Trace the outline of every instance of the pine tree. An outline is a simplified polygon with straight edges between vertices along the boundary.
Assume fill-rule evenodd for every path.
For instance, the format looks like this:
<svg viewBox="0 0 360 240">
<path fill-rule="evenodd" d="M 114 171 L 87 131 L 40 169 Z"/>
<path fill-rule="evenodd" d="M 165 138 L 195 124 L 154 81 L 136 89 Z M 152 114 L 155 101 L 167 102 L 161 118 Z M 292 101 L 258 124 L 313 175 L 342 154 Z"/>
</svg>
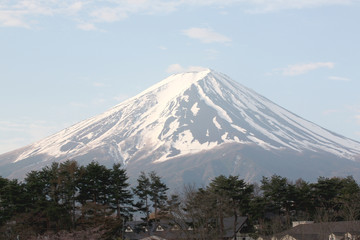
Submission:
<svg viewBox="0 0 360 240">
<path fill-rule="evenodd" d="M 110 206 L 110 186 L 111 184 L 110 179 L 111 171 L 104 166 L 96 162 L 92 162 L 85 167 L 80 167 L 79 171 L 79 175 L 77 184 L 79 189 L 79 195 L 76 197 L 81 204 L 81 209 L 82 215 L 80 223 L 87 225 L 97 225 L 101 223 L 105 220 L 105 217 L 112 214 L 114 210 Z"/>
<path fill-rule="evenodd" d="M 248 184 L 237 176 L 231 176 L 227 177 L 220 175 L 213 180 L 209 185 L 207 190 L 211 192 L 215 198 L 216 209 L 219 209 L 217 214 L 219 221 L 219 226 L 220 234 L 222 235 L 224 231 L 224 225 L 223 220 L 225 216 L 230 216 L 234 218 L 233 230 L 235 234 L 237 221 L 239 216 L 248 213 L 250 210 L 250 199 L 252 195 L 253 191 L 253 185 Z"/>
<path fill-rule="evenodd" d="M 129 189 L 128 177 L 126 174 L 126 170 L 121 168 L 121 164 L 114 164 L 110 175 L 110 196 L 109 194 L 110 202 L 111 204 L 116 211 L 116 214 L 117 218 L 120 218 L 122 212 L 124 216 L 125 215 L 129 215 L 130 212 L 132 212 L 133 201 L 132 200 L 133 196 Z"/>
<path fill-rule="evenodd" d="M 79 194 L 78 198 L 81 203 L 84 204 L 88 201 L 98 204 L 103 204 L 103 205 L 108 203 L 108 199 L 107 195 L 109 194 L 110 178 L 110 170 L 96 162 L 92 162 L 85 167 L 81 167 L 79 170 L 79 174 L 80 174 L 78 182 L 79 190 Z"/>
<path fill-rule="evenodd" d="M 28 203 L 29 200 L 24 188 L 24 184 L 20 183 L 16 179 L 10 180 L 0 177 L 0 226 L 2 225 L 16 215 L 27 211 Z"/>
<path fill-rule="evenodd" d="M 149 197 L 151 193 L 151 185 L 150 180 L 145 173 L 146 172 L 141 172 L 137 180 L 137 185 L 136 187 L 132 189 L 134 193 L 139 199 L 139 200 L 135 205 L 138 211 L 142 212 L 146 215 L 145 216 L 146 221 L 149 221 L 149 211 L 150 206 L 149 201 L 150 201 Z"/>
<path fill-rule="evenodd" d="M 160 176 L 159 176 L 153 171 L 149 173 L 150 177 L 150 190 L 151 188 L 150 194 L 150 198 L 153 203 L 154 211 L 155 221 L 157 220 L 157 216 L 160 209 L 165 207 L 167 198 L 167 192 L 168 188 L 165 183 L 162 182 Z"/>
<path fill-rule="evenodd" d="M 79 167 L 76 161 L 72 160 L 69 160 L 60 164 L 59 171 L 60 199 L 60 201 L 71 217 L 71 224 L 72 228 L 75 228 L 76 216 L 76 198 L 78 190 L 77 184 L 79 175 L 78 173 Z"/>
<path fill-rule="evenodd" d="M 148 174 L 149 176 L 146 175 L 145 172 L 141 172 L 141 173 L 137 180 L 138 184 L 133 190 L 134 194 L 138 196 L 139 200 L 136 204 L 137 209 L 142 212 L 146 214 L 146 221 L 149 221 L 150 203 L 151 201 L 153 209 L 154 207 L 154 212 L 155 220 L 157 220 L 157 215 L 160 209 L 165 207 L 167 198 L 167 192 L 168 188 L 165 183 L 162 182 L 161 177 L 157 175 L 154 171 L 153 171 Z"/>
</svg>

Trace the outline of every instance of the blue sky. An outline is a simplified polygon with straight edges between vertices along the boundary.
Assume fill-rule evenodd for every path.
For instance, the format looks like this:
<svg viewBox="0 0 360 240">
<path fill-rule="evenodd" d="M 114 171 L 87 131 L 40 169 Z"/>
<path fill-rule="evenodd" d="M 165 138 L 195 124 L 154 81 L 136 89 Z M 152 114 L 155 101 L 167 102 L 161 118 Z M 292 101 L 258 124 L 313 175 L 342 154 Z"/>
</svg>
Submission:
<svg viewBox="0 0 360 240">
<path fill-rule="evenodd" d="M 0 104 L 0 154 L 31 143 L 90 117 L 103 112 L 120 102 L 142 91 L 173 73 L 207 67 L 226 74 L 235 80 L 252 89 L 285 108 L 323 127 L 356 140 L 360 141 L 360 0 L 158 0 L 0 0 L 0 81 L 1 85 Z"/>
</svg>

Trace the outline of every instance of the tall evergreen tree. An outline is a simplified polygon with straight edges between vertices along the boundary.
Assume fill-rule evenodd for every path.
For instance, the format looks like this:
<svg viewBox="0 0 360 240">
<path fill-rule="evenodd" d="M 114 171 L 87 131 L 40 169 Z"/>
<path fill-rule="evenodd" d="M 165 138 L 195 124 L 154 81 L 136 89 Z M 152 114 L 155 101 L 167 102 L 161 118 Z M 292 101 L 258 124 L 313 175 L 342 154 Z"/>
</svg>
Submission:
<svg viewBox="0 0 360 240">
<path fill-rule="evenodd" d="M 263 177 L 262 182 L 261 188 L 263 191 L 264 197 L 268 204 L 268 210 L 276 214 L 281 215 L 289 215 L 291 210 L 293 210 L 295 198 L 296 197 L 295 190 L 295 186 L 289 182 L 287 178 L 276 175 L 273 175 L 271 178 Z"/>
<path fill-rule="evenodd" d="M 250 199 L 252 195 L 253 191 L 253 186 L 247 183 L 242 179 L 237 176 L 231 176 L 227 177 L 220 175 L 213 180 L 209 185 L 208 189 L 214 196 L 216 200 L 216 207 L 218 210 L 219 228 L 221 236 L 224 231 L 224 225 L 223 220 L 225 216 L 230 216 L 234 217 L 233 230 L 235 234 L 237 221 L 239 216 L 248 213 L 250 210 Z"/>
<path fill-rule="evenodd" d="M 88 200 L 96 204 L 103 204 L 103 205 L 108 203 L 108 198 L 110 182 L 110 170 L 96 162 L 93 161 L 85 167 L 80 167 L 79 172 L 80 176 L 78 181 L 79 193 L 78 200 L 84 205 Z"/>
<path fill-rule="evenodd" d="M 69 160 L 60 164 L 59 171 L 60 198 L 61 203 L 65 208 L 71 217 L 71 224 L 72 228 L 75 228 L 76 218 L 76 198 L 79 190 L 77 184 L 79 180 L 79 167 L 76 161 L 73 160 Z"/>
<path fill-rule="evenodd" d="M 92 162 L 85 167 L 79 167 L 79 178 L 77 184 L 79 189 L 79 193 L 77 197 L 78 200 L 81 204 L 81 213 L 82 215 L 78 221 L 78 225 L 79 224 L 87 226 L 103 224 L 106 219 L 106 216 L 112 215 L 113 210 L 110 206 L 110 179 L 111 171 L 104 166 L 96 162 Z"/>
<path fill-rule="evenodd" d="M 193 186 L 186 186 L 184 194 L 183 208 L 185 212 L 184 217 L 185 218 L 181 220 L 186 224 L 187 219 L 190 219 L 193 225 L 193 236 L 188 237 L 191 239 L 195 237 L 198 239 L 218 239 L 218 231 L 216 231 L 216 227 L 213 223 L 213 219 L 215 219 L 217 215 L 216 207 L 214 204 L 214 199 L 212 194 L 202 188 L 196 190 Z"/>
<path fill-rule="evenodd" d="M 153 203 L 155 220 L 157 220 L 159 210 L 160 210 L 165 207 L 167 198 L 167 192 L 168 188 L 165 183 L 163 183 L 160 177 L 153 171 L 149 173 L 150 179 L 150 198 Z"/>
<path fill-rule="evenodd" d="M 24 184 L 18 182 L 16 179 L 12 180 L 5 179 L 0 176 L 0 226 L 2 225 L 16 215 L 27 211 L 28 205 L 28 200 L 29 202 L 28 196 L 25 191 Z"/>
<path fill-rule="evenodd" d="M 126 174 L 126 170 L 122 168 L 120 164 L 114 164 L 110 176 L 110 185 L 109 194 L 110 202 L 113 207 L 116 211 L 117 218 L 120 218 L 121 214 L 125 215 L 129 215 L 132 211 L 133 202 L 132 200 L 133 196 L 129 188 L 128 177 Z"/>
<path fill-rule="evenodd" d="M 146 215 L 145 216 L 146 221 L 149 221 L 150 206 L 150 202 L 151 186 L 150 180 L 148 177 L 145 173 L 146 172 L 141 172 L 141 173 L 137 179 L 137 185 L 136 187 L 132 189 L 135 195 L 138 197 L 139 201 L 135 204 L 138 211 L 142 212 Z"/>
<path fill-rule="evenodd" d="M 316 212 L 316 217 L 315 217 L 317 221 L 330 221 L 341 220 L 340 212 L 344 212 L 344 202 L 347 205 L 352 201 L 357 194 L 360 194 L 360 190 L 359 186 L 356 182 L 352 177 L 348 177 L 344 178 L 338 177 L 327 178 L 323 177 L 319 177 L 317 183 L 311 184 L 312 188 L 313 200 L 315 204 Z"/>
<path fill-rule="evenodd" d="M 145 172 L 141 172 L 137 180 L 138 184 L 133 190 L 134 194 L 138 196 L 139 200 L 136 204 L 137 209 L 142 212 L 146 214 L 146 218 L 147 222 L 149 219 L 150 207 L 151 202 L 154 209 L 154 216 L 156 221 L 157 216 L 160 209 L 165 207 L 167 198 L 167 192 L 168 188 L 165 183 L 162 182 L 161 177 L 157 175 L 153 170 L 147 176 Z"/>
<path fill-rule="evenodd" d="M 294 187 L 295 187 L 295 189 L 294 208 L 296 212 L 296 219 L 294 220 L 306 220 L 313 219 L 313 214 L 315 211 L 315 204 L 314 206 L 312 191 L 311 184 L 301 179 L 296 180 Z"/>
</svg>

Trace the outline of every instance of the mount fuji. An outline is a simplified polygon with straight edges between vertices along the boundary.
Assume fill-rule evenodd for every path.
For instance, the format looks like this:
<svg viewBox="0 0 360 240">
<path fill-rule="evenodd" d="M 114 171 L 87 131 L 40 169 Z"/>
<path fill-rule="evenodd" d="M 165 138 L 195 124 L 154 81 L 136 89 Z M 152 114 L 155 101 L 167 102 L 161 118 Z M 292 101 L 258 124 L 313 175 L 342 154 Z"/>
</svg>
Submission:
<svg viewBox="0 0 360 240">
<path fill-rule="evenodd" d="M 156 171 L 171 186 L 187 183 L 205 184 L 218 175 L 237 175 L 248 181 L 257 181 L 263 176 L 277 174 L 291 179 L 302 178 L 309 181 L 315 180 L 320 176 L 345 176 L 352 175 L 356 180 L 360 180 L 360 143 L 325 129 L 292 113 L 253 91 L 232 80 L 225 75 L 209 69 L 203 71 L 174 74 L 139 94 L 117 105 L 104 113 L 74 125 L 31 145 L 0 155 L 0 176 L 23 179 L 30 170 L 39 170 L 55 161 L 60 162 L 70 159 L 77 160 L 81 165 L 96 161 L 107 166 L 120 162 L 126 168 L 131 180 L 138 177 L 140 171 Z"/>
</svg>

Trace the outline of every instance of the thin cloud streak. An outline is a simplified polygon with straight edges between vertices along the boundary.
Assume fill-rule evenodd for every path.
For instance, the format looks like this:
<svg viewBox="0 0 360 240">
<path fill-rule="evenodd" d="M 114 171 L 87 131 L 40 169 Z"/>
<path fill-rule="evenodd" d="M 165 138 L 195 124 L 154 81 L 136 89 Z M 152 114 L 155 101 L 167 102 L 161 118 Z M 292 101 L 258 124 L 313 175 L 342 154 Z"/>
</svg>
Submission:
<svg viewBox="0 0 360 240">
<path fill-rule="evenodd" d="M 331 80 L 338 81 L 342 81 L 346 82 L 351 81 L 349 78 L 341 77 L 334 76 L 330 76 L 329 79 Z"/>
<path fill-rule="evenodd" d="M 314 63 L 302 64 L 289 65 L 288 67 L 281 69 L 282 75 L 287 76 L 293 76 L 305 74 L 311 71 L 321 68 L 328 68 L 330 69 L 334 67 L 336 65 L 332 62 L 318 62 Z"/>
<path fill-rule="evenodd" d="M 75 22 L 85 22 L 91 24 L 98 22 L 102 22 L 111 23 L 120 21 L 132 15 L 140 13 L 143 14 L 164 14 L 176 11 L 181 7 L 187 6 L 194 7 L 208 7 L 215 6 L 219 7 L 232 6 L 239 6 L 244 12 L 253 13 L 262 13 L 271 12 L 289 9 L 300 9 L 336 5 L 349 5 L 357 3 L 357 0 L 256 0 L 201 0 L 197 1 L 187 0 L 174 0 L 170 1 L 160 0 L 137 0 L 135 1 L 99 0 L 84 2 L 77 0 L 70 0 L 66 1 L 60 0 L 45 1 L 33 0 L 13 0 L 0 4 L 0 27 L 17 27 L 30 28 L 40 22 L 39 18 L 43 16 L 53 17 L 58 16 L 67 17 L 71 19 Z M 80 25 L 79 29 L 88 31 L 94 29 L 89 25 Z"/>
<path fill-rule="evenodd" d="M 354 0 L 290 0 L 292 1 L 286 0 L 249 0 L 240 2 L 246 2 L 251 7 L 245 11 L 251 14 L 258 14 L 270 12 L 283 11 L 281 10 L 295 9 L 299 10 L 307 8 L 314 8 L 326 6 L 337 5 L 349 5 L 357 2 Z"/>
</svg>

